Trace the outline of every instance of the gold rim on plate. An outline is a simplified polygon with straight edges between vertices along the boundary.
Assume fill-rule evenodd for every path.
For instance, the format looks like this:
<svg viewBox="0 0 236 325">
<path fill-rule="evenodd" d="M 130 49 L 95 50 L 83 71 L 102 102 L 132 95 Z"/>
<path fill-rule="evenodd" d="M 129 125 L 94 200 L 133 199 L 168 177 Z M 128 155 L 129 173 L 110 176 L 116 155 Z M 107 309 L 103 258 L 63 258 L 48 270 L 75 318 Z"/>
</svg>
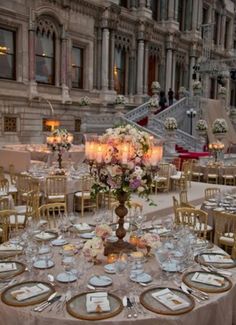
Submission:
<svg viewBox="0 0 236 325">
<path fill-rule="evenodd" d="M 220 293 L 225 292 L 231 289 L 232 285 L 232 283 L 230 279 L 229 279 L 225 276 L 221 274 L 219 274 L 215 272 L 195 271 L 190 271 L 192 272 L 185 273 L 182 278 L 182 281 L 188 286 L 193 288 L 198 289 L 207 293 Z M 218 287 L 207 284 L 202 283 L 198 282 L 191 281 L 191 278 L 196 272 L 204 274 L 210 274 L 222 277 L 225 281 L 225 286 L 223 287 Z"/>
<path fill-rule="evenodd" d="M 196 256 L 195 259 L 196 262 L 202 265 L 209 266 L 211 265 L 215 267 L 216 268 L 221 268 L 226 269 L 235 268 L 236 266 L 236 262 L 234 259 L 234 263 L 212 263 L 204 261 L 202 255 L 216 255 L 229 256 L 229 258 L 232 258 L 228 255 L 225 255 L 225 254 L 218 252 L 220 253 L 214 253 L 208 252 L 210 253 L 201 253 Z"/>
<path fill-rule="evenodd" d="M 17 268 L 16 270 L 7 271 L 3 272 L 0 272 L 0 280 L 3 279 L 11 278 L 21 274 L 24 272 L 26 267 L 25 264 L 22 263 L 17 261 L 0 261 L 0 264 L 4 263 L 5 264 L 11 263 L 15 263 Z"/>
<path fill-rule="evenodd" d="M 119 314 L 123 309 L 123 305 L 121 299 L 115 295 L 110 293 L 108 293 L 108 297 L 110 298 L 110 304 L 115 303 L 116 303 L 117 306 L 113 310 L 109 312 L 93 313 L 88 313 L 87 314 L 85 302 L 86 304 L 86 295 L 92 292 L 83 292 L 73 297 L 67 302 L 66 307 L 67 311 L 71 316 L 84 320 L 88 320 L 93 321 L 107 319 L 115 316 Z M 72 305 L 77 301 L 78 304 L 80 308 L 84 308 L 84 312 L 80 312 L 80 310 L 76 311 L 76 307 Z"/>
<path fill-rule="evenodd" d="M 186 293 L 179 289 L 170 287 L 153 287 L 144 291 L 140 296 L 140 303 L 147 309 L 155 313 L 163 315 L 179 315 L 184 314 L 191 311 L 195 306 L 195 302 L 192 296 Z M 157 291 L 163 290 L 164 289 L 168 289 L 185 299 L 185 300 L 189 302 L 189 306 L 181 309 L 179 310 L 172 310 L 162 304 L 157 300 L 151 296 L 151 293 Z M 151 301 L 146 301 L 149 300 L 149 297 Z"/>
<path fill-rule="evenodd" d="M 2 292 L 1 297 L 2 302 L 6 304 L 7 305 L 17 307 L 24 307 L 34 305 L 42 302 L 47 300 L 51 294 L 55 292 L 55 290 L 53 286 L 49 283 L 41 281 L 28 281 L 24 282 L 18 283 L 7 288 Z M 25 286 L 33 284 L 32 285 L 38 284 L 42 284 L 48 287 L 49 287 L 49 291 L 43 294 L 27 299 L 27 301 L 18 301 L 12 296 L 11 295 L 11 291 L 17 288 L 19 288 Z"/>
</svg>

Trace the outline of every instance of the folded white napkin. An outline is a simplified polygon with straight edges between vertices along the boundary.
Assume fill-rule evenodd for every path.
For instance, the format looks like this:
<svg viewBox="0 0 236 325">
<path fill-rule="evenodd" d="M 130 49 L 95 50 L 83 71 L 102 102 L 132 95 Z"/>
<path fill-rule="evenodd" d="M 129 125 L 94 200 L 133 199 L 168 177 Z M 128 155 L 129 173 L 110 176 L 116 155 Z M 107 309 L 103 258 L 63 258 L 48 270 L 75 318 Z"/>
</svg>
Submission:
<svg viewBox="0 0 236 325">
<path fill-rule="evenodd" d="M 54 238 L 54 235 L 50 233 L 44 232 L 42 232 L 34 236 L 39 239 L 45 239 L 43 240 Z"/>
<path fill-rule="evenodd" d="M 231 264 L 235 262 L 227 255 L 213 255 L 203 254 L 202 256 L 205 262 L 212 263 Z"/>
<path fill-rule="evenodd" d="M 16 245 L 9 243 L 5 243 L 1 245 L 0 246 L 0 251 L 20 251 L 24 248 L 22 246 Z"/>
<path fill-rule="evenodd" d="M 204 273 L 195 272 L 192 278 L 191 277 L 191 281 L 195 282 L 202 283 L 214 286 L 221 287 L 223 286 L 225 281 L 223 277 L 212 274 Z"/>
<path fill-rule="evenodd" d="M 105 286 L 111 283 L 112 279 L 104 275 L 100 275 L 102 276 L 95 276 L 91 277 L 89 281 L 90 283 L 91 284 L 97 286 Z"/>
<path fill-rule="evenodd" d="M 103 312 L 107 312 L 111 310 L 109 301 L 108 297 L 107 292 L 98 292 L 96 293 L 87 294 L 86 297 L 86 308 L 88 313 L 96 312 L 98 313 Z"/>
<path fill-rule="evenodd" d="M 80 223 L 78 224 L 74 224 L 74 226 L 78 231 L 91 230 L 91 227 L 86 223 Z"/>
<path fill-rule="evenodd" d="M 0 272 L 5 272 L 17 270 L 17 267 L 15 263 L 0 263 Z"/>
<path fill-rule="evenodd" d="M 181 297 L 177 295 L 169 289 L 167 288 L 156 292 L 155 292 L 151 294 L 153 298 L 157 300 L 168 308 L 172 310 L 177 310 L 185 308 L 189 306 L 189 302 L 188 302 Z"/>
<path fill-rule="evenodd" d="M 41 283 L 38 284 L 30 287 L 22 287 L 18 289 L 11 292 L 11 294 L 16 300 L 21 301 L 37 296 L 45 293 L 49 291 L 50 290 L 49 287 L 48 287 Z"/>
</svg>

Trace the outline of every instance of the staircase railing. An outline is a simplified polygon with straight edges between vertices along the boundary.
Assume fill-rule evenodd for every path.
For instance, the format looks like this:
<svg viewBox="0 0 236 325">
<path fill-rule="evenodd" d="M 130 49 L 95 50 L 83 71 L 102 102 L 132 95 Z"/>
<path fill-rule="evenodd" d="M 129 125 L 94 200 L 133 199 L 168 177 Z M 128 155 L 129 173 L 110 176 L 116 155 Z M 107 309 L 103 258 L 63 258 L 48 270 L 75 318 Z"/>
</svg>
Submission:
<svg viewBox="0 0 236 325">
<path fill-rule="evenodd" d="M 129 112 L 125 114 L 125 118 L 126 118 L 130 121 L 138 121 L 148 116 L 149 110 L 149 102 L 147 102 L 143 104 L 134 109 Z"/>
<path fill-rule="evenodd" d="M 170 116 L 175 118 L 178 120 L 180 115 L 182 115 L 183 109 L 184 106 L 185 108 L 188 104 L 188 97 L 184 97 L 175 103 L 157 114 L 159 119 L 164 121 L 167 117 L 171 117 Z"/>
</svg>

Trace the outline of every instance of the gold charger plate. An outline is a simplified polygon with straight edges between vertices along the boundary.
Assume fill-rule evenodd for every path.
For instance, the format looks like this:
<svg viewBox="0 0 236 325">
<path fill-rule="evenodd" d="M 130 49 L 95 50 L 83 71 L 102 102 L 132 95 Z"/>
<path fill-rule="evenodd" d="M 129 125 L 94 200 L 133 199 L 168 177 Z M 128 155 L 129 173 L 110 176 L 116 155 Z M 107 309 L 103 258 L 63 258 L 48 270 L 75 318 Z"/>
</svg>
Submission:
<svg viewBox="0 0 236 325">
<path fill-rule="evenodd" d="M 229 255 L 226 255 L 222 253 L 199 253 L 195 258 L 196 262 L 203 265 L 207 266 L 211 265 L 215 267 L 216 268 L 220 268 L 227 269 L 236 267 L 236 260 L 234 260 L 234 263 L 218 263 L 206 262 L 203 257 L 202 255 L 214 255 L 212 256 L 218 255 L 225 256 L 231 258 Z"/>
<path fill-rule="evenodd" d="M 123 305 L 121 299 L 115 295 L 110 293 L 108 293 L 108 297 L 110 304 L 111 310 L 108 312 L 92 313 L 88 313 L 86 309 L 86 295 L 92 292 L 85 292 L 75 296 L 68 301 L 66 305 L 67 311 L 69 314 L 76 318 L 77 318 L 85 320 L 90 320 L 92 321 L 101 320 L 113 317 L 119 314 L 123 309 Z"/>
<path fill-rule="evenodd" d="M 220 274 L 212 272 L 198 271 L 193 271 L 184 274 L 182 280 L 187 286 L 198 289 L 207 293 L 219 293 L 227 291 L 231 289 L 232 285 L 232 284 L 231 280 L 224 276 Z M 224 282 L 223 286 L 219 287 L 208 284 L 197 282 L 192 281 L 191 279 L 196 272 L 204 274 L 210 274 L 222 277 L 223 279 L 224 277 Z"/>
<path fill-rule="evenodd" d="M 24 272 L 26 267 L 23 263 L 16 261 L 0 261 L 0 265 L 3 264 L 10 264 L 15 263 L 17 268 L 18 269 L 9 271 L 1 272 L 0 273 L 0 280 L 5 279 L 16 276 Z"/>
<path fill-rule="evenodd" d="M 22 282 L 9 287 L 2 292 L 1 299 L 5 304 L 16 307 L 23 307 L 37 304 L 47 300 L 51 294 L 55 291 L 54 287 L 50 284 L 46 282 L 38 281 L 29 281 L 25 282 Z M 22 287 L 27 286 L 33 286 L 41 283 L 45 285 L 49 288 L 49 291 L 40 295 L 21 301 L 16 300 L 11 294 L 11 292 Z"/>
<path fill-rule="evenodd" d="M 167 287 L 152 287 L 152 288 L 145 290 L 140 296 L 140 303 L 147 309 L 155 313 L 165 315 L 178 315 L 186 313 L 192 310 L 195 306 L 195 302 L 193 298 L 188 294 L 184 293 L 182 290 L 174 288 L 169 287 L 168 289 L 188 302 L 189 302 L 189 306 L 181 309 L 173 311 L 161 303 L 153 297 L 152 298 L 152 293 L 165 289 L 167 289 Z"/>
</svg>

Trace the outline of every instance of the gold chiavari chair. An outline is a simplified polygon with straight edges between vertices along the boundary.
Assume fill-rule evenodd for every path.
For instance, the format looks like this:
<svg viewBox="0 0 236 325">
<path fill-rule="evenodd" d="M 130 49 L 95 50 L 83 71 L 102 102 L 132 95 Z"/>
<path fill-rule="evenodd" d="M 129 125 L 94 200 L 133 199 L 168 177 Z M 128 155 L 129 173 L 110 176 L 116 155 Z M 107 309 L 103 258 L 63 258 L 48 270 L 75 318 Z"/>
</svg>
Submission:
<svg viewBox="0 0 236 325">
<path fill-rule="evenodd" d="M 45 198 L 47 203 L 64 202 L 66 202 L 66 187 L 67 177 L 65 176 L 48 176 L 46 179 L 46 193 Z"/>
<path fill-rule="evenodd" d="M 67 207 L 65 202 L 58 202 L 54 203 L 50 203 L 42 205 L 38 210 L 38 213 L 40 220 L 46 220 L 48 223 L 49 228 L 54 228 L 58 226 L 58 222 L 61 215 L 67 215 Z"/>
<path fill-rule="evenodd" d="M 214 242 L 216 245 L 223 246 L 226 250 L 231 249 L 231 254 L 233 258 L 236 258 L 236 220 L 235 215 L 225 212 L 217 212 L 215 215 L 215 233 Z"/>
<path fill-rule="evenodd" d="M 10 205 L 9 198 L 7 197 L 0 197 L 0 211 L 4 210 L 8 210 L 10 209 Z"/>
<path fill-rule="evenodd" d="M 109 210 L 111 209 L 113 204 L 117 201 L 115 197 L 112 192 L 107 192 L 109 193 L 105 193 L 99 194 L 98 200 L 99 202 L 99 206 L 101 202 L 102 207 L 107 208 Z"/>
<path fill-rule="evenodd" d="M 180 206 L 178 201 L 175 196 L 171 197 L 173 198 L 173 212 L 174 210 L 175 221 L 177 218 L 177 210 Z"/>
<path fill-rule="evenodd" d="M 193 161 L 192 170 L 192 181 L 197 181 L 199 182 L 203 180 L 203 177 L 204 175 L 201 169 L 201 166 L 195 161 L 194 163 Z"/>
<path fill-rule="evenodd" d="M 17 186 L 16 188 L 17 177 L 15 171 L 15 166 L 12 164 L 10 164 L 9 167 L 10 184 L 9 185 L 9 195 L 10 193 L 13 197 L 15 203 L 17 199 Z"/>
<path fill-rule="evenodd" d="M 207 183 L 213 183 L 217 184 L 219 180 L 219 167 L 217 166 L 208 166 L 206 170 L 206 179 Z"/>
<path fill-rule="evenodd" d="M 189 227 L 195 231 L 193 232 L 196 232 L 198 237 L 206 239 L 207 237 L 207 233 L 211 232 L 212 231 L 212 227 L 207 224 L 208 217 L 207 213 L 199 209 L 189 208 L 185 207 L 179 208 L 177 208 L 176 213 L 177 218 L 176 219 L 176 223 L 180 225 L 183 225 Z"/>
<path fill-rule="evenodd" d="M 170 183 L 170 165 L 167 163 L 162 163 L 164 164 L 160 164 L 160 169 L 155 177 L 153 182 L 155 191 L 155 193 L 156 195 L 158 190 L 165 191 L 169 191 Z"/>
<path fill-rule="evenodd" d="M 226 167 L 222 167 L 222 174 L 223 184 L 226 185 L 230 185 L 234 186 L 235 184 L 235 171 L 236 171 L 235 167 L 231 166 L 224 166 Z"/>
<path fill-rule="evenodd" d="M 194 206 L 189 203 L 187 194 L 187 190 L 182 190 L 184 191 L 180 191 L 179 196 L 180 207 L 187 207 L 194 208 Z"/>
<path fill-rule="evenodd" d="M 92 186 L 94 183 L 94 179 L 92 176 L 86 175 L 87 176 L 83 176 L 81 180 L 81 190 L 76 192 L 74 195 L 74 211 L 78 203 L 81 213 L 81 215 L 83 218 L 85 209 L 98 209 L 98 195 L 96 198 L 92 198 L 91 193 Z"/>
<path fill-rule="evenodd" d="M 0 180 L 0 197 L 5 196 L 7 196 L 9 193 L 9 183 L 8 179 L 4 178 L 3 178 L 1 179 Z"/>
<path fill-rule="evenodd" d="M 180 171 L 181 169 L 181 158 L 179 157 L 178 157 L 174 158 L 174 160 L 172 162 L 173 165 L 175 165 L 177 171 Z"/>
<path fill-rule="evenodd" d="M 8 241 L 10 232 L 13 228 L 13 227 L 10 222 L 10 218 L 14 218 L 14 228 L 17 232 L 18 228 L 18 216 L 16 211 L 14 210 L 3 210 L 1 211 L 0 212 L 0 229 L 1 229 L 0 233 L 2 240 L 2 242 Z"/>
<path fill-rule="evenodd" d="M 31 184 L 32 178 L 30 175 L 24 174 L 23 175 L 22 173 L 17 175 L 17 179 L 16 186 L 18 194 L 18 201 L 20 204 L 26 201 L 27 195 L 31 190 Z"/>
<path fill-rule="evenodd" d="M 214 198 L 218 195 L 219 195 L 221 191 L 220 188 L 216 188 L 212 187 L 214 188 L 206 188 L 205 191 L 205 200 L 208 200 Z"/>
<path fill-rule="evenodd" d="M 3 166 L 0 166 L 0 180 L 5 178 L 4 171 L 4 170 Z"/>
<path fill-rule="evenodd" d="M 170 176 L 171 184 L 172 189 L 183 190 L 185 190 L 187 187 L 187 178 L 183 171 L 176 171 L 178 172 L 174 175 L 172 175 Z"/>
</svg>

